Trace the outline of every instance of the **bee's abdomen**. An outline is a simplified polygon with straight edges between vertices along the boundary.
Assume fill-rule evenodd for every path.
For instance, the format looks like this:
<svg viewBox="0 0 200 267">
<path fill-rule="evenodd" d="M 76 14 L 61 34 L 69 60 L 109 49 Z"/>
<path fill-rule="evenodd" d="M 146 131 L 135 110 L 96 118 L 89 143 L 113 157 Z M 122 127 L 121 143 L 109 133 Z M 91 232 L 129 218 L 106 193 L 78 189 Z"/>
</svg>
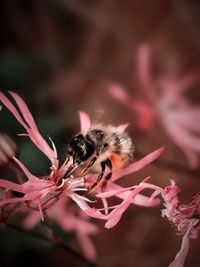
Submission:
<svg viewBox="0 0 200 267">
<path fill-rule="evenodd" d="M 113 134 L 113 144 L 114 152 L 117 153 L 123 153 L 133 155 L 134 151 L 134 147 L 133 143 L 131 139 L 126 133 L 122 132 L 123 133 L 117 133 Z"/>
<path fill-rule="evenodd" d="M 132 160 L 134 152 L 134 147 L 133 143 L 131 139 L 126 133 L 122 132 L 118 133 L 113 133 L 113 137 L 112 139 L 113 141 L 111 145 L 112 147 L 112 153 L 110 157 L 110 159 L 115 169 L 119 169 L 125 166 Z"/>
<path fill-rule="evenodd" d="M 125 157 L 121 155 L 114 153 L 112 154 L 111 154 L 110 158 L 109 158 L 112 164 L 112 166 L 113 170 L 117 170 L 121 169 L 128 164 L 129 160 L 129 158 L 125 156 Z"/>
</svg>

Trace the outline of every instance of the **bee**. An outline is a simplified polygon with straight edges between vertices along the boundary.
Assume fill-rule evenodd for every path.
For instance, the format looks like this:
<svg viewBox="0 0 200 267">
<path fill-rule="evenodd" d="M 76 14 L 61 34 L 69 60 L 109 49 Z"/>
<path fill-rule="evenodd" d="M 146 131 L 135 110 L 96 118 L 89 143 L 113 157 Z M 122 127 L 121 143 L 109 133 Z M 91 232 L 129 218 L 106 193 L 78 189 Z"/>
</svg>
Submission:
<svg viewBox="0 0 200 267">
<path fill-rule="evenodd" d="M 67 155 L 71 157 L 73 162 L 71 167 L 69 168 L 69 172 L 73 171 L 74 168 L 82 164 L 86 165 L 82 172 L 83 174 L 94 165 L 99 164 L 101 170 L 98 176 L 97 181 L 93 184 L 89 190 L 90 191 L 97 186 L 104 176 L 107 167 L 108 171 L 105 177 L 105 182 L 111 178 L 113 170 L 117 170 L 122 168 L 128 164 L 132 160 L 134 151 L 134 146 L 132 141 L 128 134 L 117 127 L 111 125 L 95 124 L 90 127 L 90 128 L 83 132 L 79 133 L 72 138 L 68 145 L 67 151 Z"/>
</svg>

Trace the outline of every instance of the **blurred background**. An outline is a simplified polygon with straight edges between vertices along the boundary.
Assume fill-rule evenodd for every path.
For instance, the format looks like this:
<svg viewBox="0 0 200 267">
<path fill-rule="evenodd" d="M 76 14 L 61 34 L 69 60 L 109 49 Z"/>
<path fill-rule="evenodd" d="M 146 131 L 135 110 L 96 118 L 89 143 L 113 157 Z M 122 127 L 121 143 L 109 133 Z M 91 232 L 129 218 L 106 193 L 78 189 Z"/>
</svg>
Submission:
<svg viewBox="0 0 200 267">
<path fill-rule="evenodd" d="M 108 91 L 109 85 L 118 84 L 134 99 L 145 100 L 144 92 L 141 88 L 141 83 L 138 78 L 138 50 L 145 42 L 151 50 L 151 69 L 153 77 L 185 77 L 187 73 L 198 72 L 200 68 L 200 2 L 193 0 L 161 0 L 146 1 L 142 0 L 43 0 L 0 0 L 0 86 L 3 91 L 12 90 L 21 95 L 28 105 L 42 133 L 67 142 L 72 135 L 79 131 L 78 110 L 86 111 L 94 121 L 117 125 L 124 123 L 129 123 L 128 131 L 136 146 L 135 160 L 164 145 L 166 151 L 159 159 L 139 172 L 124 179 L 123 185 L 133 185 L 151 174 L 153 183 L 163 187 L 169 184 L 169 179 L 174 179 L 182 190 L 180 198 L 183 203 L 189 201 L 193 194 L 200 189 L 200 172 L 199 163 L 192 169 L 183 152 L 165 130 L 161 121 L 156 120 L 151 129 L 146 130 L 136 127 L 137 114 L 121 102 L 117 101 Z M 91 263 L 75 251 L 81 251 L 75 236 L 58 230 L 60 236 L 66 240 L 74 250 L 54 245 L 18 231 L 2 227 L 0 231 L 1 266 L 42 266 L 47 263 L 49 267 L 60 266 L 139 267 L 155 267 L 168 266 L 180 248 L 182 237 L 177 235 L 166 219 L 162 219 L 160 213 L 161 206 L 152 208 L 143 208 L 136 206 L 131 206 L 116 227 L 110 230 L 105 229 L 102 222 L 93 221 L 99 226 L 99 233 L 92 237 L 97 253 L 96 263 Z M 26 138 L 16 136 L 23 130 L 4 107 L 0 115 L 0 131 L 9 135 L 17 145 L 14 150 L 27 167 L 36 175 L 43 175 L 48 172 L 49 162 Z M 197 77 L 188 87 L 185 95 L 190 107 L 197 110 L 200 104 L 200 83 Z M 192 240 L 185 267 L 200 266 L 199 248 L 200 239 Z M 60 155 L 64 157 L 66 144 L 56 140 Z M 7 165 L 1 165 L 1 175 L 7 175 Z M 195 137 L 200 147 L 199 133 L 195 133 Z"/>
</svg>

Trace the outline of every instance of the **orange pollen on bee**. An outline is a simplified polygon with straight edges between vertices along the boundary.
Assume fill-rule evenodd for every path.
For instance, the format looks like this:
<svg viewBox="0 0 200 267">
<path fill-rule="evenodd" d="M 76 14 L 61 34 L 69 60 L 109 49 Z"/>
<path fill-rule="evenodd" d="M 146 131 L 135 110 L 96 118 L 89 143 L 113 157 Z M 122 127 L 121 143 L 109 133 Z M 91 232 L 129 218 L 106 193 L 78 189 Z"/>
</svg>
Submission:
<svg viewBox="0 0 200 267">
<path fill-rule="evenodd" d="M 113 153 L 109 158 L 112 163 L 113 170 L 117 170 L 122 168 L 126 165 L 126 161 L 125 158 L 124 158 L 121 156 L 115 153 Z"/>
</svg>

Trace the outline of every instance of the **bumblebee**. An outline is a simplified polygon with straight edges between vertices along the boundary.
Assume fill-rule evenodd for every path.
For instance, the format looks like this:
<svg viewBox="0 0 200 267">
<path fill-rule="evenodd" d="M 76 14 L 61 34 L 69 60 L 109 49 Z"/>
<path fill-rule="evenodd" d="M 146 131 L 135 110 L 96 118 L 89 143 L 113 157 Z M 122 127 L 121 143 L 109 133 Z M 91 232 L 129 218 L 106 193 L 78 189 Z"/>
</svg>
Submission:
<svg viewBox="0 0 200 267">
<path fill-rule="evenodd" d="M 82 173 L 84 173 L 95 164 L 99 164 L 101 166 L 101 170 L 98 176 L 97 180 L 90 189 L 91 190 L 96 187 L 103 177 L 107 167 L 109 171 L 106 173 L 105 180 L 106 181 L 110 179 L 112 175 L 112 171 L 120 169 L 127 165 L 133 158 L 134 148 L 133 142 L 126 132 L 123 131 L 118 128 L 111 125 L 93 124 L 87 131 L 79 133 L 73 137 L 69 143 L 67 150 L 67 155 L 73 159 L 73 163 L 69 170 L 70 173 L 76 167 L 82 164 L 86 164 L 85 168 L 83 169 Z"/>
</svg>

